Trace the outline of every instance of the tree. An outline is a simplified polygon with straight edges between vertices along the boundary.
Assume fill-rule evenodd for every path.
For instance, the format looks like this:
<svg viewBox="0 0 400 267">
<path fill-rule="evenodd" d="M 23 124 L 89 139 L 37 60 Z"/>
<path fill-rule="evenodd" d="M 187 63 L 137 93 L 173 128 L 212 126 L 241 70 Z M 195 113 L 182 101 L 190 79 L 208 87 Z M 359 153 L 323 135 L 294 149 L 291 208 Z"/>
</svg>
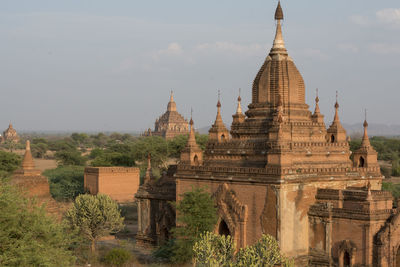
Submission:
<svg viewBox="0 0 400 267">
<path fill-rule="evenodd" d="M 56 200 L 61 201 L 70 201 L 75 199 L 79 195 L 84 193 L 84 166 L 60 166 L 56 168 L 44 171 L 43 175 L 47 177 L 49 181 L 50 187 L 50 193 Z"/>
<path fill-rule="evenodd" d="M 0 266 L 73 266 L 75 262 L 75 258 L 72 253 L 72 245 L 75 239 L 74 235 L 66 229 L 63 225 L 58 223 L 52 218 L 46 215 L 43 207 L 38 207 L 28 200 L 22 197 L 17 189 L 3 181 L 0 185 Z"/>
<path fill-rule="evenodd" d="M 36 143 L 31 145 L 31 149 L 33 157 L 38 158 L 44 158 L 48 149 L 48 145 L 45 143 Z"/>
<path fill-rule="evenodd" d="M 93 254 L 95 251 L 95 244 L 98 239 L 107 235 L 121 231 L 124 225 L 123 222 L 124 218 L 121 216 L 120 211 L 116 202 L 112 200 L 109 196 L 100 194 L 98 195 L 93 195 L 85 194 L 77 197 L 71 209 L 67 211 L 65 217 L 72 229 L 75 229 L 89 241 L 91 242 L 91 250 Z"/>
<path fill-rule="evenodd" d="M 59 164 L 62 165 L 71 165 L 84 166 L 86 162 L 86 158 L 82 156 L 80 152 L 78 150 L 74 149 L 70 149 L 68 150 L 64 150 L 58 151 L 55 153 L 55 157 Z"/>
<path fill-rule="evenodd" d="M 201 234 L 208 231 L 212 231 L 217 221 L 217 210 L 214 204 L 214 202 L 209 193 L 205 192 L 203 188 L 197 188 L 185 193 L 182 196 L 182 200 L 176 205 L 177 213 L 177 227 L 173 229 L 173 233 L 175 240 L 172 249 L 172 255 L 171 260 L 174 262 L 180 263 L 189 261 L 192 257 L 193 253 L 192 249 L 194 244 L 199 238 Z"/>
<path fill-rule="evenodd" d="M 0 150 L 0 171 L 2 171 L 10 173 L 16 170 L 20 166 L 21 162 L 21 157 L 14 153 L 4 151 Z"/>
</svg>

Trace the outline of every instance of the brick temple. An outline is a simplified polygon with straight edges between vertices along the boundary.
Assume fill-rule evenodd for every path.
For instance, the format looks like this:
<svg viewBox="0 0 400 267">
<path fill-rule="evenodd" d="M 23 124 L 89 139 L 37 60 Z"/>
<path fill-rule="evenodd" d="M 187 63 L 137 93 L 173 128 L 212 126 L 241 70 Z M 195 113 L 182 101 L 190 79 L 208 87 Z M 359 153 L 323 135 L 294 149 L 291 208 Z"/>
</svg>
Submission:
<svg viewBox="0 0 400 267">
<path fill-rule="evenodd" d="M 169 237 L 169 231 L 175 224 L 170 222 L 175 215 L 168 201 L 179 200 L 184 192 L 191 190 L 193 186 L 206 188 L 213 197 L 218 208 L 218 222 L 215 228 L 215 233 L 232 235 L 239 248 L 253 244 L 264 234 L 272 235 L 278 240 L 282 253 L 295 259 L 296 266 L 400 266 L 400 213 L 393 205 L 393 198 L 389 192 L 381 191 L 383 177 L 377 161 L 377 153 L 371 145 L 367 133 L 368 124 L 365 118 L 361 148 L 352 155 L 347 136 L 339 117 L 339 102 L 337 97 L 333 107 L 333 119 L 328 127 L 324 124 L 324 117 L 320 112 L 318 94 L 315 100 L 315 107 L 312 113 L 305 101 L 305 85 L 302 77 L 285 46 L 281 23 L 284 17 L 280 3 L 275 12 L 276 32 L 272 47 L 254 80 L 252 90 L 252 101 L 243 115 L 239 96 L 237 109 L 229 132 L 221 117 L 221 101 L 217 102 L 217 117 L 209 132 L 209 140 L 204 152 L 199 148 L 194 137 L 193 119 L 190 123 L 190 135 L 179 164 L 171 167 L 169 172 L 157 181 L 149 177 L 146 183 L 139 189 L 138 202 L 139 222 L 138 241 L 158 244 Z"/>
<path fill-rule="evenodd" d="M 179 135 L 187 134 L 188 130 L 188 121 L 177 111 L 176 104 L 173 97 L 173 93 L 171 90 L 170 100 L 167 106 L 167 111 L 156 120 L 155 125 L 154 132 L 149 129 L 142 135 L 147 136 L 160 136 L 168 140 L 173 138 Z"/>
</svg>

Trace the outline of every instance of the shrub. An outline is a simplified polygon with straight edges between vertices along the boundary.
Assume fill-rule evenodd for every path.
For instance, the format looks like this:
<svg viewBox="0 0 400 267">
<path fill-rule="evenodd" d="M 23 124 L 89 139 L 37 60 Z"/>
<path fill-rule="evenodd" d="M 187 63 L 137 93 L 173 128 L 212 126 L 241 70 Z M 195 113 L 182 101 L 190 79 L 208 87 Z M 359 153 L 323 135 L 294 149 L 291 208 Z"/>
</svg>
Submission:
<svg viewBox="0 0 400 267">
<path fill-rule="evenodd" d="M 50 186 L 50 193 L 56 200 L 61 201 L 65 201 L 72 200 L 80 194 L 84 193 L 84 166 L 60 166 L 56 168 L 44 171 L 43 174 L 44 176 L 48 177 Z"/>
<path fill-rule="evenodd" d="M 103 262 L 108 265 L 113 266 L 122 266 L 128 262 L 132 257 L 131 253 L 127 250 L 122 248 L 114 248 L 107 252 L 103 259 Z"/>
</svg>

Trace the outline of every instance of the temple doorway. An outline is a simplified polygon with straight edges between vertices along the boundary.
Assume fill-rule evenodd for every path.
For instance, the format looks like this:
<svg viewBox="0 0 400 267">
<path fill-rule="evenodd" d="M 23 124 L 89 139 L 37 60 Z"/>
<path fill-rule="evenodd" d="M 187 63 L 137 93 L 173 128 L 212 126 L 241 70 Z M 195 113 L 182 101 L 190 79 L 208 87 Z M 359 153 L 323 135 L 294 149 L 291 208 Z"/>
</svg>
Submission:
<svg viewBox="0 0 400 267">
<path fill-rule="evenodd" d="M 348 267 L 352 266 L 349 264 L 351 263 L 350 254 L 346 251 L 345 250 L 343 261 L 343 265 L 344 267 Z"/>
<path fill-rule="evenodd" d="M 218 231 L 219 235 L 223 235 L 226 236 L 231 235 L 230 231 L 225 221 L 223 220 L 221 220 Z"/>
<path fill-rule="evenodd" d="M 359 160 L 359 166 L 357 167 L 364 167 L 365 161 L 363 157 L 360 157 Z"/>
</svg>

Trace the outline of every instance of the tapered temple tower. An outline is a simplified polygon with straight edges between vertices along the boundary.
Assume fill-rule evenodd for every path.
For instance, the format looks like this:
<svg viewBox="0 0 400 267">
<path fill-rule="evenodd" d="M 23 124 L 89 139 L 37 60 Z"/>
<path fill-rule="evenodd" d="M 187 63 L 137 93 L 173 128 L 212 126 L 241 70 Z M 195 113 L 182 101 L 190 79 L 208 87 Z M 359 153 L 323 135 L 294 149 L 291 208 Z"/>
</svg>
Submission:
<svg viewBox="0 0 400 267">
<path fill-rule="evenodd" d="M 377 160 L 377 154 L 370 144 L 367 133 L 367 122 L 364 123 L 365 132 L 361 147 L 352 157 L 346 133 L 339 119 L 339 102 L 337 96 L 334 106 L 333 120 L 327 129 L 319 107 L 319 98 L 317 93 L 313 114 L 305 102 L 305 86 L 304 81 L 293 60 L 289 55 L 284 42 L 281 23 L 285 16 L 279 2 L 275 13 L 276 32 L 272 47 L 254 80 L 252 90 L 252 101 L 243 115 L 239 96 L 237 109 L 229 133 L 221 119 L 222 105 L 218 100 L 216 119 L 209 132 L 209 140 L 201 158 L 194 153 L 190 153 L 189 144 L 183 152 L 174 177 L 176 181 L 176 200 L 180 201 L 182 194 L 196 187 L 206 188 L 213 197 L 218 208 L 218 222 L 214 229 L 216 233 L 231 235 L 239 247 L 253 244 L 264 234 L 272 235 L 277 239 L 284 254 L 295 259 L 296 266 L 400 266 L 400 217 L 398 211 L 393 209 L 391 193 L 381 191 L 382 177 Z"/>
</svg>

